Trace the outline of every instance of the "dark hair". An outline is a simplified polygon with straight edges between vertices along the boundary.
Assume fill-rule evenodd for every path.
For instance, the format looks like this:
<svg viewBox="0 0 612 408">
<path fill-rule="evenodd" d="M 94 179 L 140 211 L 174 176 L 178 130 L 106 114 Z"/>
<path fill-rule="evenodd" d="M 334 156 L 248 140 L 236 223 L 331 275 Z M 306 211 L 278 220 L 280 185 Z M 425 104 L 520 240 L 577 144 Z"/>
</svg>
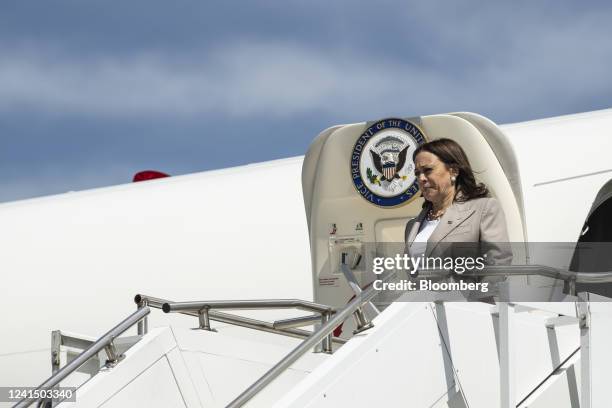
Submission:
<svg viewBox="0 0 612 408">
<path fill-rule="evenodd" d="M 442 138 L 424 144 L 418 147 L 413 154 L 413 161 L 420 152 L 428 152 L 433 154 L 450 168 L 455 169 L 457 173 L 455 185 L 456 192 L 455 201 L 467 201 L 476 198 L 485 197 L 489 196 L 489 191 L 483 183 L 477 183 L 467 157 L 464 151 L 458 143 L 450 139 Z"/>
</svg>

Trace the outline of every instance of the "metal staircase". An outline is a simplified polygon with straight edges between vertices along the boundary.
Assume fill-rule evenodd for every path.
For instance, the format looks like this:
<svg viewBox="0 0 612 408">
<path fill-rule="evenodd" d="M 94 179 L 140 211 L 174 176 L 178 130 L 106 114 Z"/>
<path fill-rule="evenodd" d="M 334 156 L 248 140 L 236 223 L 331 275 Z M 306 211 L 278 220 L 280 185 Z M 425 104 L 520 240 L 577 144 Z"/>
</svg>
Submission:
<svg viewBox="0 0 612 408">
<path fill-rule="evenodd" d="M 576 365 L 579 357 L 581 378 L 580 393 L 581 407 L 599 407 L 602 393 L 601 365 L 612 360 L 612 355 L 604 345 L 612 341 L 612 329 L 608 324 L 612 319 L 612 308 L 607 299 L 589 294 L 566 295 L 566 303 L 498 302 L 491 310 L 491 316 L 497 320 L 496 334 L 499 362 L 499 407 L 532 407 L 532 401 L 554 383 L 560 372 Z M 52 389 L 89 360 L 104 352 L 107 357 L 103 367 L 108 371 L 121 364 L 124 356 L 116 347 L 118 337 L 137 324 L 140 338 L 149 334 L 147 317 L 152 309 L 160 309 L 166 313 L 179 313 L 197 317 L 199 329 L 206 331 L 215 331 L 210 322 L 215 321 L 265 332 L 302 339 L 303 341 L 230 402 L 226 407 L 239 407 L 249 402 L 312 348 L 331 355 L 336 347 L 347 343 L 346 339 L 337 338 L 332 335 L 333 330 L 353 315 L 357 323 L 357 334 L 374 326 L 361 309 L 379 293 L 373 286 L 363 290 L 356 285 L 354 299 L 338 311 L 329 306 L 307 301 L 292 299 L 176 302 L 144 295 L 136 295 L 137 310 L 98 339 L 92 342 L 77 357 L 62 368 L 56 366 L 53 375 L 39 386 L 39 390 Z M 529 392 L 519 395 L 516 388 L 516 349 L 515 316 L 521 313 L 537 313 L 537 319 L 550 331 L 551 353 L 554 345 L 554 333 L 557 328 L 576 324 L 580 330 L 579 346 L 566 358 L 557 354 L 554 366 Z M 478 274 L 505 276 L 536 275 L 552 277 L 569 283 L 572 289 L 575 282 L 612 282 L 612 273 L 577 273 L 530 265 L 526 266 L 493 267 L 483 270 Z M 269 322 L 226 313 L 219 310 L 274 309 L 294 308 L 309 312 L 306 316 Z M 437 307 L 445 304 L 445 295 L 440 294 L 435 304 L 437 330 L 443 340 L 445 335 L 444 323 Z M 325 367 L 310 374 L 307 382 L 326 376 Z M 40 400 L 33 398 L 20 401 L 15 407 L 26 407 Z M 63 402 L 59 401 L 42 400 L 39 406 L 53 407 Z M 319 326 L 313 331 L 298 329 L 315 323 Z M 427 271 L 426 274 L 448 275 L 449 271 Z M 348 281 L 352 281 L 351 272 L 346 268 L 345 275 Z M 574 408 L 577 391 L 570 396 Z M 573 387 L 577 390 L 578 386 L 574 377 Z M 384 279 L 391 279 L 394 275 L 389 275 Z"/>
</svg>

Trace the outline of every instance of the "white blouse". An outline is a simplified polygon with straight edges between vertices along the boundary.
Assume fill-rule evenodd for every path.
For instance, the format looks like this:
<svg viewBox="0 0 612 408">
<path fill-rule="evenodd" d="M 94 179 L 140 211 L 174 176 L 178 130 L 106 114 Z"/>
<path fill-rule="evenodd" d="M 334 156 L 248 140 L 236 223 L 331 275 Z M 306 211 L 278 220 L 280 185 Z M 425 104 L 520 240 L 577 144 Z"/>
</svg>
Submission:
<svg viewBox="0 0 612 408">
<path fill-rule="evenodd" d="M 428 240 L 437 226 L 441 220 L 431 220 L 431 221 L 424 219 L 420 226 L 420 229 L 414 240 L 411 245 L 410 250 L 410 257 L 415 258 L 420 257 L 425 254 L 426 249 Z"/>
</svg>

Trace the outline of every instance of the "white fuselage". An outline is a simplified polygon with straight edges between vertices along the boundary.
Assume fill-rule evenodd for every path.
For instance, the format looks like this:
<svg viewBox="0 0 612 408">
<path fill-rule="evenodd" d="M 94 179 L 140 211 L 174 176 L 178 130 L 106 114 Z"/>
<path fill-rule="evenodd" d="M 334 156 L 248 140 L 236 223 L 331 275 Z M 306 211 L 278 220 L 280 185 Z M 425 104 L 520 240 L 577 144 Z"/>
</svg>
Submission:
<svg viewBox="0 0 612 408">
<path fill-rule="evenodd" d="M 3 275 L 0 299 L 0 386 L 37 384 L 50 375 L 50 331 L 60 329 L 97 337 L 136 309 L 132 299 L 137 292 L 178 301 L 199 300 L 274 298 L 314 298 L 309 238 L 300 180 L 303 157 L 288 159 L 228 169 L 8 203 L 0 205 L 0 245 L 3 249 L 0 266 Z M 527 239 L 531 241 L 575 241 L 597 192 L 612 176 L 612 138 L 612 110 L 500 126 L 514 150 L 520 174 Z M 171 325 L 196 326 L 193 320 L 169 317 L 155 310 L 151 317 L 151 326 Z"/>
</svg>

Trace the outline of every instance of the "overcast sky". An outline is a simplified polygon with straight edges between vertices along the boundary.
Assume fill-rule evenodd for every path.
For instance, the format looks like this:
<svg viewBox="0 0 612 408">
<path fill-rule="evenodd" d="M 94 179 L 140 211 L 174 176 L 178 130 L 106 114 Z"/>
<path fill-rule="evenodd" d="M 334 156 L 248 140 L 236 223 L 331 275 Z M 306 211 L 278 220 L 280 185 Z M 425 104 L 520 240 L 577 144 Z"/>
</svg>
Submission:
<svg viewBox="0 0 612 408">
<path fill-rule="evenodd" d="M 605 2 L 514 1 L 368 1 L 180 1 L 134 0 L 123 2 L 68 0 L 44 1 L 5 0 L 0 5 L 0 202 L 128 182 L 137 170 L 154 169 L 177 175 L 304 154 L 314 135 L 333 124 L 357 122 L 391 116 L 409 116 L 456 111 L 475 111 L 501 124 L 612 107 L 612 7 Z"/>
</svg>

